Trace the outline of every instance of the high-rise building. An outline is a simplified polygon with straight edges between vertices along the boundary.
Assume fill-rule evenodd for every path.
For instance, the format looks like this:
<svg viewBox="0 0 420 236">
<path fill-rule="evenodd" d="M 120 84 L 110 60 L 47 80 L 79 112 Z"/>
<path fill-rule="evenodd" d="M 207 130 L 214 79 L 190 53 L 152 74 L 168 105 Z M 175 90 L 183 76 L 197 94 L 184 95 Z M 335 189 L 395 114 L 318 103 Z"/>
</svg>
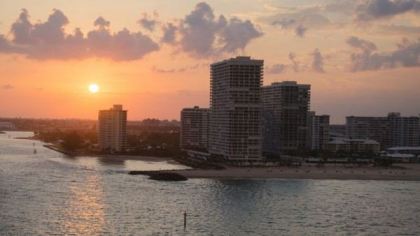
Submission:
<svg viewBox="0 0 420 236">
<path fill-rule="evenodd" d="M 371 139 L 379 142 L 382 149 L 398 146 L 420 146 L 420 117 L 403 117 L 398 113 L 390 113 L 385 117 L 362 117 L 352 116 L 346 117 L 346 128 L 347 136 L 351 138 L 362 139 Z"/>
<path fill-rule="evenodd" d="M 294 81 L 285 81 L 283 82 L 276 82 L 268 86 L 264 86 L 262 92 L 264 131 L 263 133 L 264 137 L 263 151 L 268 155 L 278 156 L 287 151 L 293 151 L 306 148 L 307 144 L 307 117 L 310 105 L 310 85 L 302 84 L 298 84 Z"/>
<path fill-rule="evenodd" d="M 214 157 L 219 157 L 231 160 L 257 160 L 262 158 L 262 137 L 261 104 L 261 89 L 263 77 L 263 60 L 255 60 L 248 57 L 237 57 L 217 62 L 211 65 L 210 117 L 210 139 L 209 152 Z"/>
<path fill-rule="evenodd" d="M 193 108 L 184 108 L 181 112 L 181 123 L 180 140 L 180 144 L 182 149 L 188 149 L 207 150 L 209 141 L 208 142 L 209 130 L 209 108 L 199 108 L 197 105 Z"/>
<path fill-rule="evenodd" d="M 324 150 L 329 141 L 330 136 L 329 133 L 330 124 L 329 123 L 330 119 L 330 115 L 316 115 L 316 113 L 312 111 L 308 113 L 308 138 L 307 145 L 308 149 L 313 150 Z"/>
<path fill-rule="evenodd" d="M 99 148 L 104 151 L 113 152 L 121 152 L 125 150 L 127 139 L 126 134 L 127 112 L 126 110 L 123 110 L 122 105 L 114 105 L 111 109 L 107 110 L 103 110 L 99 111 L 98 122 L 98 134 Z"/>
<path fill-rule="evenodd" d="M 407 147 L 420 146 L 420 117 L 410 116 L 412 117 L 403 117 L 398 113 L 389 113 L 387 118 L 390 126 L 391 136 L 390 141 L 391 139 L 391 147 Z"/>
</svg>

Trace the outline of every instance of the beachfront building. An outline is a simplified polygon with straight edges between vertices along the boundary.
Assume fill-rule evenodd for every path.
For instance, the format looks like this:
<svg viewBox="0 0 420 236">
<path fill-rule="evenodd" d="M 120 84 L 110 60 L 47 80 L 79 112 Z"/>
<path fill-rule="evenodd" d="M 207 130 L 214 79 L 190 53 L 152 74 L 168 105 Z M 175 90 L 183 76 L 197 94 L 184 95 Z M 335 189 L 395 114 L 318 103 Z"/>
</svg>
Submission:
<svg viewBox="0 0 420 236">
<path fill-rule="evenodd" d="M 409 117 L 403 117 L 398 113 L 389 113 L 387 118 L 390 126 L 391 144 L 392 147 L 400 146 L 401 147 L 411 147 L 420 146 L 420 117 L 413 116 Z"/>
<path fill-rule="evenodd" d="M 123 109 L 122 105 L 114 105 L 111 109 L 107 110 L 103 110 L 99 111 L 98 120 L 98 141 L 99 147 L 102 151 L 113 152 L 120 152 L 125 151 L 127 141 L 126 132 L 127 115 L 127 111 Z"/>
<path fill-rule="evenodd" d="M 378 141 L 367 139 L 363 139 L 343 138 L 338 138 L 329 142 L 326 146 L 327 150 L 333 152 L 357 153 L 379 153 L 380 149 L 380 145 Z"/>
<path fill-rule="evenodd" d="M 283 82 L 277 82 L 263 87 L 262 93 L 263 115 L 264 128 L 263 135 L 264 136 L 263 149 L 264 153 L 271 156 L 278 156 L 283 153 L 289 151 L 294 151 L 306 148 L 308 136 L 307 118 L 310 105 L 310 85 L 304 84 L 299 84 L 294 81 L 285 81 Z"/>
<path fill-rule="evenodd" d="M 318 115 L 313 111 L 312 111 L 308 113 L 308 137 L 307 146 L 309 150 L 324 150 L 330 138 L 329 131 L 330 126 L 329 122 L 330 120 L 330 116 L 328 115 Z"/>
<path fill-rule="evenodd" d="M 411 117 L 403 117 L 398 113 L 390 113 L 385 117 L 362 117 L 352 116 L 346 117 L 346 130 L 348 138 L 367 139 L 372 139 L 378 141 L 383 149 L 395 146 L 420 146 L 420 117 L 413 116 Z"/>
<path fill-rule="evenodd" d="M 211 71 L 210 110 L 210 128 L 209 151 L 212 157 L 218 157 L 230 160 L 246 161 L 253 160 L 258 160 L 262 158 L 262 137 L 261 114 L 261 87 L 263 79 L 263 60 L 256 60 L 249 57 L 236 57 L 211 64 Z"/>
<path fill-rule="evenodd" d="M 208 150 L 208 146 L 209 124 L 209 108 L 200 108 L 196 106 L 192 108 L 184 108 L 181 112 L 181 120 L 180 141 L 180 145 L 182 149 L 204 150 L 202 151 Z"/>
</svg>

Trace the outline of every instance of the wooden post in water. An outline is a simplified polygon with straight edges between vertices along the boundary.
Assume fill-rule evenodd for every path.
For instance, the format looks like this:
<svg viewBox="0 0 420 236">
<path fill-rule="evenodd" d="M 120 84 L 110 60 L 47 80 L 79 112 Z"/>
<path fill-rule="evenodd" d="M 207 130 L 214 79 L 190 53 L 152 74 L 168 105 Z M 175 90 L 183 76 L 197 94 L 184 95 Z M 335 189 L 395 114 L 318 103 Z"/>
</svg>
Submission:
<svg viewBox="0 0 420 236">
<path fill-rule="evenodd" d="M 184 230 L 186 230 L 187 218 L 187 214 L 185 210 L 184 212 Z"/>
</svg>

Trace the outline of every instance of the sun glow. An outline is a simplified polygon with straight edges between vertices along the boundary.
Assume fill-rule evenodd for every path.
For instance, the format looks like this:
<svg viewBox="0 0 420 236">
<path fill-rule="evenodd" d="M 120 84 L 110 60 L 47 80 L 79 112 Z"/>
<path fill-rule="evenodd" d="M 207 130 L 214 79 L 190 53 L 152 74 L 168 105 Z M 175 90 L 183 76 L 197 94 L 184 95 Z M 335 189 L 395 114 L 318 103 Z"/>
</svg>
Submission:
<svg viewBox="0 0 420 236">
<path fill-rule="evenodd" d="M 100 89 L 98 85 L 96 84 L 90 84 L 88 88 L 88 89 L 90 93 L 95 93 L 99 92 L 99 88 Z"/>
</svg>

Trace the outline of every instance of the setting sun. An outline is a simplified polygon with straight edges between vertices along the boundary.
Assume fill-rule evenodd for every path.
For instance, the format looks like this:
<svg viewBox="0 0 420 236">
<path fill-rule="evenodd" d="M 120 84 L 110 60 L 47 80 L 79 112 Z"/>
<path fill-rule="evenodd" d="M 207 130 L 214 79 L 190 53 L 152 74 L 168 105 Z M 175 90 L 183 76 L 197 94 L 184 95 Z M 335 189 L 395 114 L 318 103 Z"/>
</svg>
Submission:
<svg viewBox="0 0 420 236">
<path fill-rule="evenodd" d="M 92 93 L 97 93 L 99 90 L 99 86 L 96 84 L 90 84 L 88 88 L 89 92 Z"/>
</svg>

